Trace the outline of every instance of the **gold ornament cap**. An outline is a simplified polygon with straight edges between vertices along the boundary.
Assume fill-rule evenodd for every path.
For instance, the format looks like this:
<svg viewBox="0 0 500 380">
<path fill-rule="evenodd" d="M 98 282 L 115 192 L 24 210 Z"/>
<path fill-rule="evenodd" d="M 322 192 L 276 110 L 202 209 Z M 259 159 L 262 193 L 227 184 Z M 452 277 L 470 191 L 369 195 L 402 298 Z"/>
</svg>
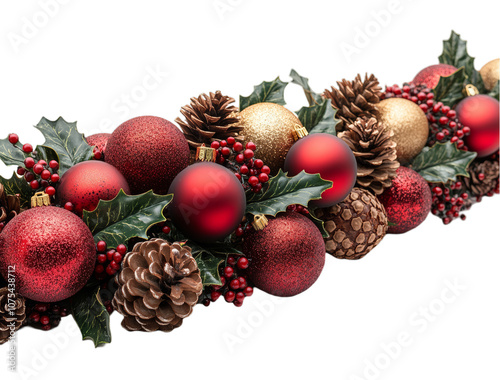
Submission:
<svg viewBox="0 0 500 380">
<path fill-rule="evenodd" d="M 38 207 L 49 206 L 51 205 L 50 196 L 44 192 L 37 192 L 31 199 L 31 207 L 33 208 Z"/>
<path fill-rule="evenodd" d="M 296 124 L 293 132 L 292 132 L 294 140 L 297 141 L 302 138 L 307 136 L 309 134 L 306 128 L 301 125 Z"/>
<path fill-rule="evenodd" d="M 255 216 L 253 221 L 252 224 L 255 230 L 259 231 L 264 229 L 269 223 L 269 222 L 266 216 L 262 214 L 260 214 Z"/>
<path fill-rule="evenodd" d="M 467 84 L 464 89 L 464 91 L 465 95 L 469 97 L 470 96 L 474 96 L 479 94 L 479 92 L 477 88 L 473 85 L 471 84 Z"/>
<path fill-rule="evenodd" d="M 215 149 L 210 147 L 206 147 L 203 143 L 203 145 L 197 148 L 196 157 L 195 156 L 195 161 L 208 162 L 215 162 L 216 160 L 217 153 Z"/>
</svg>

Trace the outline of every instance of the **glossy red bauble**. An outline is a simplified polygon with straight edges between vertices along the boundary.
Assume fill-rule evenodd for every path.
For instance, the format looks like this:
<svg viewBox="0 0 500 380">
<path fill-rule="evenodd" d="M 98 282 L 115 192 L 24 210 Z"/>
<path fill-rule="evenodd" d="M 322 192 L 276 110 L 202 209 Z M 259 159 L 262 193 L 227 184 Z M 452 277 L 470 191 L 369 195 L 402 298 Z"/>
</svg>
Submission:
<svg viewBox="0 0 500 380">
<path fill-rule="evenodd" d="M 95 245 L 91 231 L 81 219 L 69 211 L 57 207 L 47 206 L 24 211 L 8 223 L 0 235 L 0 271 L 3 277 L 8 278 L 9 268 L 14 268 L 16 292 L 32 300 L 43 302 L 57 302 L 68 298 L 75 294 L 86 284 L 94 269 L 96 257 Z"/>
<path fill-rule="evenodd" d="M 111 135 L 110 133 L 99 133 L 86 137 L 87 144 L 91 146 L 95 146 L 100 152 L 105 153 L 107 145 L 108 140 Z"/>
<path fill-rule="evenodd" d="M 325 244 L 322 236 L 318 229 L 310 219 L 296 212 L 279 213 L 276 218 L 270 218 L 268 226 L 260 231 L 251 230 L 245 236 L 243 247 L 243 253 L 250 259 L 249 275 L 252 282 L 260 289 L 270 294 L 283 297 L 293 296 L 302 293 L 315 283 L 322 271 L 325 261 Z"/>
<path fill-rule="evenodd" d="M 470 127 L 470 134 L 464 138 L 465 145 L 472 151 L 477 152 L 479 157 L 486 157 L 496 152 L 499 148 L 499 102 L 494 98 L 487 95 L 476 95 L 465 98 L 457 105 L 456 110 L 459 121 L 465 126 Z"/>
<path fill-rule="evenodd" d="M 435 64 L 437 65 L 432 65 L 425 68 L 418 73 L 413 80 L 413 84 L 419 85 L 423 84 L 432 89 L 436 87 L 438 83 L 441 76 L 448 76 L 452 74 L 458 70 L 453 65 L 443 64 Z"/>
<path fill-rule="evenodd" d="M 330 134 L 320 133 L 316 133 L 307 136 L 297 141 L 289 151 L 286 157 L 284 168 L 290 177 L 299 174 L 302 170 L 310 174 L 315 174 L 319 173 L 324 180 L 329 180 L 333 182 L 333 187 L 323 192 L 321 200 L 310 201 L 310 205 L 318 207 L 328 207 L 340 202 L 350 193 L 356 181 L 357 173 L 357 164 L 353 153 L 346 143 L 339 138 Z"/>
<path fill-rule="evenodd" d="M 57 191 L 57 204 L 64 205 L 68 202 L 72 203 L 76 212 L 80 214 L 85 210 L 92 211 L 97 207 L 99 200 L 110 200 L 116 197 L 122 188 L 126 194 L 130 194 L 130 190 L 125 178 L 116 168 L 111 165 L 101 161 L 86 161 L 71 167 L 68 171 L 64 173 L 60 181 Z"/>
<path fill-rule="evenodd" d="M 139 194 L 152 190 L 157 194 L 166 194 L 173 180 L 182 170 L 188 166 L 190 153 L 188 143 L 181 131 L 173 124 L 162 118 L 150 116 L 144 116 L 132 119 L 119 126 L 110 137 L 106 148 L 105 161 L 116 167 L 125 177 L 133 194 Z"/>
<path fill-rule="evenodd" d="M 432 201 L 432 195 L 429 187 L 425 179 L 412 169 L 402 166 L 397 169 L 397 176 L 392 182 L 392 187 L 386 189 L 379 197 L 379 198 L 385 209 L 388 217 L 389 223 L 388 233 L 398 234 L 407 232 L 418 226 L 425 220 L 431 209 Z"/>
<path fill-rule="evenodd" d="M 190 166 L 182 171 L 175 179 L 168 192 L 175 195 L 169 208 L 173 223 L 188 237 L 196 241 L 205 242 L 213 242 L 225 238 L 237 228 L 243 218 L 246 204 L 246 198 L 242 185 L 237 179 L 233 172 L 220 165 L 213 163 L 201 162 Z"/>
</svg>

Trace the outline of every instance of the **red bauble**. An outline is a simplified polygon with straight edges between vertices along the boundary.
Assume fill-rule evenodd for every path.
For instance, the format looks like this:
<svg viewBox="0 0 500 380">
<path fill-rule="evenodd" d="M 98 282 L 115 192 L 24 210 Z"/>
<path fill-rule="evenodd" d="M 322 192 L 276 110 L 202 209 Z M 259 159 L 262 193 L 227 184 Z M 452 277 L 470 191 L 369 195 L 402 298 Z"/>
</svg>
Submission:
<svg viewBox="0 0 500 380">
<path fill-rule="evenodd" d="M 0 235 L 0 272 L 6 279 L 10 268 L 15 266 L 15 291 L 28 298 L 40 302 L 56 302 L 69 298 L 80 290 L 87 282 L 94 270 L 96 255 L 94 240 L 91 231 L 81 219 L 72 213 L 61 208 L 47 206 L 24 211 L 8 223 Z"/>
<path fill-rule="evenodd" d="M 86 137 L 87 144 L 91 146 L 95 146 L 100 152 L 105 153 L 107 145 L 108 140 L 112 134 L 108 133 L 99 133 Z"/>
<path fill-rule="evenodd" d="M 430 211 L 432 202 L 432 195 L 429 186 L 423 177 L 413 170 L 402 166 L 397 169 L 397 176 L 392 182 L 392 186 L 384 191 L 379 197 L 387 213 L 389 222 L 388 233 L 398 234 L 408 232 L 422 223 L 426 218 Z"/>
<path fill-rule="evenodd" d="M 181 131 L 173 124 L 162 118 L 150 116 L 145 116 L 132 119 L 119 126 L 112 134 L 108 141 L 106 149 L 105 160 L 117 168 L 125 177 L 133 194 L 139 194 L 152 189 L 156 194 L 166 194 L 173 180 L 182 170 L 188 166 L 190 153 L 188 143 Z"/>
<path fill-rule="evenodd" d="M 246 234 L 243 246 L 243 252 L 250 260 L 249 275 L 252 282 L 260 289 L 270 294 L 283 297 L 293 296 L 303 292 L 315 283 L 322 271 L 325 261 L 325 245 L 322 235 L 312 221 L 297 212 L 280 213 L 276 218 L 271 218 L 267 227 L 260 231 L 252 230 Z"/>
<path fill-rule="evenodd" d="M 205 242 L 214 242 L 224 238 L 236 230 L 244 215 L 246 204 L 246 197 L 242 186 L 233 172 L 218 164 L 205 162 L 201 162 L 190 166 L 181 172 L 175 179 L 168 192 L 174 194 L 173 201 L 169 207 L 173 223 L 188 237 L 196 241 Z"/>
<path fill-rule="evenodd" d="M 116 168 L 111 165 L 101 161 L 87 161 L 78 164 L 72 167 L 62 176 L 57 191 L 57 204 L 64 205 L 68 202 L 72 203 L 76 212 L 80 214 L 85 210 L 92 211 L 97 207 L 99 200 L 110 200 L 116 197 L 122 188 L 126 194 L 130 194 L 130 190 L 125 178 Z"/>
<path fill-rule="evenodd" d="M 499 148 L 499 102 L 495 99 L 487 95 L 476 95 L 465 98 L 457 105 L 456 110 L 459 121 L 465 126 L 470 127 L 470 134 L 464 140 L 467 147 L 472 151 L 477 152 L 478 157 L 486 157 L 496 152 Z"/>
<path fill-rule="evenodd" d="M 413 84 L 419 85 L 423 84 L 432 89 L 436 87 L 438 83 L 441 76 L 448 76 L 452 74 L 458 70 L 453 65 L 443 64 L 435 64 L 437 65 L 432 65 L 425 68 L 418 73 L 413 80 Z"/>
<path fill-rule="evenodd" d="M 321 200 L 311 201 L 309 205 L 319 207 L 329 207 L 342 201 L 351 191 L 356 181 L 357 173 L 357 164 L 353 153 L 346 143 L 339 138 L 329 134 L 321 133 L 315 133 L 301 139 L 294 144 L 287 154 L 284 167 L 289 176 L 294 176 L 304 170 L 308 173 L 313 174 L 319 173 L 323 179 L 333 181 L 333 187 L 323 192 Z"/>
</svg>

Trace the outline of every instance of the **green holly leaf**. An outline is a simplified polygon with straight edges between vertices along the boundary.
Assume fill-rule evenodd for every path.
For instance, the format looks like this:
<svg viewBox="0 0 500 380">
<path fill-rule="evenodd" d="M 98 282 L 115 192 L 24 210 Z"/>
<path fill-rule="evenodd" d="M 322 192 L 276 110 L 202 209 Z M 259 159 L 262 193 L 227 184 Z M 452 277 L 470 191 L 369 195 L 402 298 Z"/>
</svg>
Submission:
<svg viewBox="0 0 500 380">
<path fill-rule="evenodd" d="M 453 106 L 465 97 L 463 91 L 466 80 L 465 72 L 463 67 L 454 73 L 449 76 L 444 77 L 440 77 L 439 81 L 437 85 L 433 91 L 434 93 L 436 102 L 440 101 L 449 106 Z"/>
<path fill-rule="evenodd" d="M 92 232 L 95 241 L 105 241 L 110 248 L 115 248 L 120 244 L 126 244 L 130 239 L 135 237 L 148 240 L 147 230 L 153 225 L 162 222 L 166 220 L 163 214 L 164 210 L 173 198 L 173 194 L 165 195 L 157 195 L 150 191 L 144 194 L 131 196 L 124 193 L 122 189 L 114 199 L 109 201 L 105 201 L 101 200 L 95 210 L 91 212 L 84 210 L 83 219 Z"/>
<path fill-rule="evenodd" d="M 310 210 L 309 214 L 307 215 L 312 222 L 313 220 L 313 222 L 319 230 L 324 238 L 328 238 L 330 236 L 329 235 L 324 226 L 324 221 L 316 217 L 314 213 L 314 210 Z"/>
<path fill-rule="evenodd" d="M 312 90 L 309 84 L 309 79 L 300 75 L 293 69 L 292 69 L 290 73 L 290 77 L 292 78 L 292 83 L 296 84 L 302 87 L 310 107 L 321 102 L 322 98 L 320 94 L 318 94 Z"/>
<path fill-rule="evenodd" d="M 36 149 L 37 155 L 37 159 L 40 160 L 44 160 L 48 163 L 53 160 L 57 161 L 59 163 L 60 160 L 59 157 L 55 151 L 55 150 L 49 147 L 45 146 L 38 146 Z"/>
<path fill-rule="evenodd" d="M 262 193 L 255 193 L 247 196 L 247 207 L 246 212 L 255 215 L 262 214 L 274 216 L 278 213 L 286 211 L 288 205 L 299 204 L 306 208 L 310 200 L 320 199 L 322 192 L 332 187 L 332 182 L 323 180 L 319 174 L 308 174 L 304 171 L 290 178 L 280 170 L 278 174 L 269 180 L 267 188 Z"/>
<path fill-rule="evenodd" d="M 445 183 L 449 181 L 456 181 L 457 176 L 469 177 L 467 169 L 470 164 L 476 157 L 477 153 L 458 149 L 455 143 L 448 142 L 443 144 L 436 144 L 432 147 L 425 147 L 419 155 L 414 160 L 411 167 L 422 176 L 427 182 L 436 183 Z"/>
<path fill-rule="evenodd" d="M 44 147 L 49 147 L 55 151 L 59 158 L 59 174 L 61 175 L 67 170 L 76 164 L 91 159 L 93 154 L 93 148 L 88 145 L 83 135 L 78 132 L 76 123 L 68 123 L 62 117 L 55 121 L 51 121 L 43 117 L 35 128 L 41 131 L 45 138 Z"/>
<path fill-rule="evenodd" d="M 240 96 L 240 111 L 241 111 L 250 106 L 257 103 L 261 103 L 265 102 L 274 103 L 281 105 L 285 105 L 284 95 L 284 91 L 288 83 L 281 81 L 278 76 L 274 81 L 268 82 L 264 82 L 254 87 L 254 92 L 250 96 L 246 97 Z"/>
<path fill-rule="evenodd" d="M 95 347 L 111 342 L 110 317 L 99 295 L 99 287 L 95 288 L 84 287 L 81 291 L 71 298 L 71 304 L 72 314 L 81 331 L 83 340 L 90 339 L 94 342 Z"/>
<path fill-rule="evenodd" d="M 35 192 L 33 190 L 23 177 L 19 177 L 15 172 L 10 179 L 6 179 L 0 176 L 0 182 L 4 187 L 6 193 L 10 195 L 20 195 L 20 200 L 21 208 L 29 208 L 31 203 L 31 198 Z"/>
<path fill-rule="evenodd" d="M 7 166 L 13 165 L 16 166 L 24 166 L 25 155 L 22 151 L 20 142 L 14 145 L 9 142 L 8 138 L 0 140 L 0 160 Z"/>
</svg>

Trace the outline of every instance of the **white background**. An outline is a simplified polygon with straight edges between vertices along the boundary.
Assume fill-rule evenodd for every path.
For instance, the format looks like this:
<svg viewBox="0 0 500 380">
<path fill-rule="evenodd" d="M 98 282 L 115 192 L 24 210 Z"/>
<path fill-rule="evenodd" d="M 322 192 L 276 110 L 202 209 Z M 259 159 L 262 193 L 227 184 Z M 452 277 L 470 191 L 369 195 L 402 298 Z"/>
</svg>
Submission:
<svg viewBox="0 0 500 380">
<path fill-rule="evenodd" d="M 204 92 L 219 90 L 234 97 L 250 94 L 253 85 L 279 76 L 286 81 L 291 67 L 309 78 L 317 92 L 343 78 L 352 79 L 357 72 L 374 72 L 383 84 L 408 82 L 422 68 L 435 62 L 452 28 L 469 41 L 469 53 L 476 58 L 477 68 L 498 56 L 498 6 L 490 1 L 305 1 L 227 0 L 169 1 L 151 0 L 65 1 L 45 12 L 41 5 L 52 1 L 2 1 L 0 6 L 0 137 L 16 131 L 23 141 L 42 142 L 41 135 L 31 127 L 43 116 L 78 121 L 81 131 L 88 134 L 111 130 L 133 116 L 151 114 L 173 120 L 190 98 Z M 7 346 L 0 348 L 0 377 L 49 379 L 58 374 L 70 378 L 152 377 L 175 379 L 194 378 L 285 379 L 499 379 L 498 358 L 500 354 L 499 258 L 497 240 L 500 196 L 474 206 L 466 222 L 456 221 L 446 227 L 432 215 L 419 228 L 404 235 L 390 235 L 362 261 L 349 262 L 328 257 L 322 277 L 309 291 L 290 299 L 277 299 L 258 291 L 239 309 L 220 300 L 209 308 L 198 306 L 181 329 L 169 334 L 128 333 L 120 327 L 120 315 L 112 314 L 113 343 L 95 350 L 90 341 L 82 342 L 71 318 L 64 319 L 60 328 L 49 333 L 24 328 L 19 334 L 19 374 L 13 375 L 6 372 Z M 367 27 L 372 36 L 349 58 L 341 51 L 341 44 L 355 46 L 354 37 Z M 291 110 L 298 110 L 306 101 L 297 86 L 290 85 L 285 94 Z M 149 81 L 149 91 L 139 89 L 150 70 L 162 72 L 155 81 Z M 404 333 L 408 344 L 398 352 L 394 345 Z M 446 281 L 461 285 L 454 298 Z M 393 347 L 393 358 L 387 359 L 383 344 Z M 122 97 L 132 97 L 133 104 L 126 106 Z M 0 174 L 9 175 L 12 171 L 2 166 Z M 386 14 L 381 22 L 373 12 Z M 24 25 L 35 21 L 36 31 Z M 432 310 L 426 318 L 423 313 L 430 306 Z"/>
</svg>

